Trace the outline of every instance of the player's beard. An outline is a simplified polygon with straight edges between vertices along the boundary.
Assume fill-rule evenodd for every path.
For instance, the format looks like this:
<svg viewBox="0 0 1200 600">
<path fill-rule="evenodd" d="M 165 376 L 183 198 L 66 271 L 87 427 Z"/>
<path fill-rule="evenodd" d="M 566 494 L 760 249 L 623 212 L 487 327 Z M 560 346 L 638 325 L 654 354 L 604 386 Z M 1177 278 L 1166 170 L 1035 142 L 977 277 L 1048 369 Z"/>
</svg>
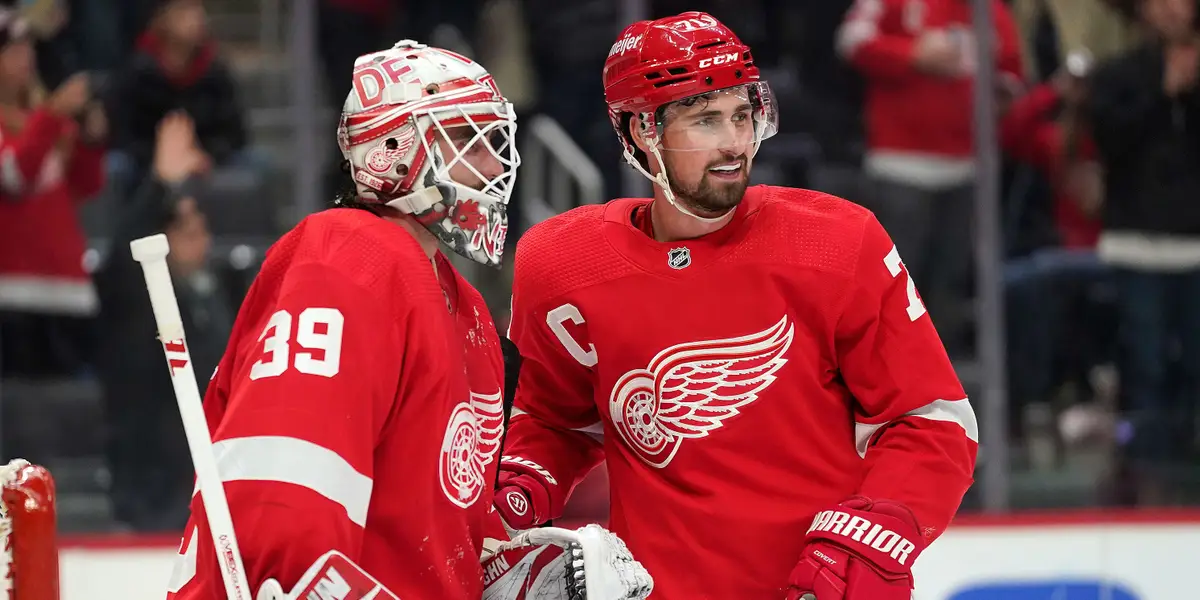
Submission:
<svg viewBox="0 0 1200 600">
<path fill-rule="evenodd" d="M 723 157 L 705 166 L 698 181 L 690 185 L 684 185 L 671 175 L 672 170 L 668 166 L 667 173 L 671 188 L 677 201 L 700 216 L 708 218 L 723 215 L 740 203 L 748 186 L 751 162 L 748 156 L 742 155 L 738 157 Z M 741 176 L 735 181 L 721 181 L 711 174 L 709 169 L 718 165 L 729 163 L 737 159 L 742 163 Z"/>
</svg>

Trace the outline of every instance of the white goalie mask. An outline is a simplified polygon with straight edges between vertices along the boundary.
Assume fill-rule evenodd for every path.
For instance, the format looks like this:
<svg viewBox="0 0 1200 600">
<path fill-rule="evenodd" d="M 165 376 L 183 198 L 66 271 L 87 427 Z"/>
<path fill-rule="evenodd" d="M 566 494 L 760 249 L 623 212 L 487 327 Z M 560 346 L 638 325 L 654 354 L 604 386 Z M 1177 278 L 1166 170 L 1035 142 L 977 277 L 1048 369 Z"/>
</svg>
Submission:
<svg viewBox="0 0 1200 600">
<path fill-rule="evenodd" d="M 403 39 L 391 49 L 358 57 L 354 66 L 353 87 L 344 104 L 337 138 L 360 196 L 372 197 L 413 217 L 458 254 L 485 265 L 499 266 L 507 232 L 506 206 L 511 195 L 520 158 L 515 145 L 515 116 L 512 105 L 503 97 L 490 74 L 476 62 L 452 52 Z"/>
</svg>

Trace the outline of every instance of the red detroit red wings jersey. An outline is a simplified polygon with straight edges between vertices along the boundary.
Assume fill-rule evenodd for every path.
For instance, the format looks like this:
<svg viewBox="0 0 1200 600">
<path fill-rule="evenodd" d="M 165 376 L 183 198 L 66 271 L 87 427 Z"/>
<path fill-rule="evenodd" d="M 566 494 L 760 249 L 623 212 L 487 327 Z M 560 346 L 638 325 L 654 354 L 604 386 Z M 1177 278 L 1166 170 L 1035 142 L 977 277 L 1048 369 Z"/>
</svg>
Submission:
<svg viewBox="0 0 1200 600">
<path fill-rule="evenodd" d="M 812 191 L 752 186 L 728 226 L 703 238 L 675 243 L 657 243 L 632 224 L 631 214 L 649 200 L 629 199 L 577 209 L 543 222 L 523 236 L 518 247 L 510 334 L 525 358 L 503 460 L 504 468 L 534 474 L 549 483 L 554 518 L 574 485 L 602 459 L 608 460 L 612 526 L 654 577 L 656 599 L 781 599 L 814 514 L 855 494 L 901 501 L 913 510 L 927 539 L 934 539 L 948 523 L 972 480 L 978 429 L 963 390 L 890 238 L 869 212 L 847 201 Z"/>
<path fill-rule="evenodd" d="M 338 208 L 310 216 L 274 245 L 241 307 L 230 342 L 203 403 L 252 591 L 272 577 L 289 590 L 316 559 L 332 548 L 345 553 L 402 598 L 478 599 L 482 592 L 481 552 L 484 521 L 490 508 L 502 426 L 502 357 L 495 327 L 480 295 L 438 254 L 441 286 L 417 242 L 398 226 L 364 211 Z M 225 598 L 225 594 L 203 508 L 197 494 L 170 587 L 178 600 Z"/>
</svg>

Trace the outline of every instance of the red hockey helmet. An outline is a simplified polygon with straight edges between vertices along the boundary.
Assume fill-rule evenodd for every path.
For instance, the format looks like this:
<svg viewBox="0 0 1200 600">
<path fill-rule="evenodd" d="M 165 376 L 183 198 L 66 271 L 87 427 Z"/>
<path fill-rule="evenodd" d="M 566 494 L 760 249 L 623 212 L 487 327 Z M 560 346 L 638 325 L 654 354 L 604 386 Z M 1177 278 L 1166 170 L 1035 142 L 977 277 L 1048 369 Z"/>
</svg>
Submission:
<svg viewBox="0 0 1200 600">
<path fill-rule="evenodd" d="M 639 152 L 630 134 L 629 123 L 633 116 L 641 116 L 644 125 L 654 124 L 654 129 L 646 131 L 653 143 L 660 139 L 667 106 L 693 97 L 725 91 L 744 95 L 753 107 L 753 147 L 778 131 L 778 114 L 768 84 L 762 80 L 749 48 L 727 27 L 710 15 L 702 12 L 686 12 L 679 15 L 634 23 L 622 32 L 610 50 L 603 72 L 603 81 L 610 118 L 625 149 L 626 160 L 653 181 L 663 186 L 674 204 L 664 174 L 654 178 L 637 156 Z M 673 150 L 683 150 L 688 148 L 663 148 Z"/>
</svg>

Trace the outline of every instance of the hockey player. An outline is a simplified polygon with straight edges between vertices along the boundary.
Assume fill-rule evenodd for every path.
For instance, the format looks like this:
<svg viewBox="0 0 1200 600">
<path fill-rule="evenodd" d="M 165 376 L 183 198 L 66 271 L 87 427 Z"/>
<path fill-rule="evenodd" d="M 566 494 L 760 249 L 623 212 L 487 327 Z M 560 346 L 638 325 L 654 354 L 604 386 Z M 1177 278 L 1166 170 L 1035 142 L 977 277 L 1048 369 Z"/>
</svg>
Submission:
<svg viewBox="0 0 1200 600">
<path fill-rule="evenodd" d="M 628 26 L 612 47 L 603 74 L 607 105 L 628 162 L 655 183 L 654 199 L 622 199 L 570 211 L 533 227 L 518 243 L 510 335 L 524 359 L 494 502 L 509 526 L 524 529 L 559 516 L 574 486 L 602 460 L 608 465 L 612 527 L 654 577 L 656 599 L 775 600 L 813 595 L 819 600 L 907 600 L 912 592 L 912 563 L 949 523 L 972 479 L 978 437 L 974 415 L 923 304 L 890 238 L 870 212 L 842 199 L 813 191 L 747 184 L 755 153 L 777 127 L 776 104 L 747 47 L 728 29 L 708 14 L 693 12 Z"/>
<path fill-rule="evenodd" d="M 358 190 L 344 205 L 306 218 L 272 247 L 241 308 L 225 353 L 203 403 L 252 591 L 271 578 L 289 590 L 317 558 L 331 549 L 344 553 L 401 598 L 479 599 L 484 588 L 480 561 L 502 430 L 503 360 L 496 330 L 482 298 L 438 249 L 438 241 L 467 258 L 492 266 L 500 263 L 506 229 L 505 210 L 520 159 L 513 145 L 514 111 L 482 66 L 451 52 L 404 40 L 390 49 L 358 58 L 353 73 L 353 87 L 344 104 L 338 141 Z M 224 598 L 225 594 L 203 507 L 196 496 L 170 588 L 177 600 Z"/>
</svg>

